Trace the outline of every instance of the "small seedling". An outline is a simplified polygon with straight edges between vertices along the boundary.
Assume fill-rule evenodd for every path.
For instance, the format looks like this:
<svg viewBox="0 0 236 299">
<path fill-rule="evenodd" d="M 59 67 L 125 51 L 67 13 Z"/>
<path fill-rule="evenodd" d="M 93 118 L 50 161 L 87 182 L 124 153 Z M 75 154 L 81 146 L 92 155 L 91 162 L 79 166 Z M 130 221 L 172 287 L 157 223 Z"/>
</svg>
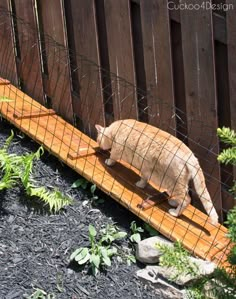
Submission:
<svg viewBox="0 0 236 299">
<path fill-rule="evenodd" d="M 96 237 L 98 234 L 94 226 L 90 224 L 89 227 L 89 235 L 90 247 L 82 247 L 77 249 L 71 254 L 70 259 L 71 261 L 74 260 L 80 265 L 89 263 L 93 274 L 95 277 L 98 273 L 100 268 L 104 266 L 111 266 L 111 258 L 117 254 L 117 248 L 111 245 L 114 241 L 125 237 L 127 233 L 118 231 L 116 227 L 111 225 L 107 225 L 105 229 L 100 230 L 100 237 L 98 241 Z"/>
<path fill-rule="evenodd" d="M 141 235 L 140 233 L 144 232 L 144 229 L 142 227 L 138 227 L 135 221 L 132 221 L 130 226 L 131 232 L 132 233 L 129 239 L 130 239 L 131 242 L 138 243 L 140 240 L 141 242 Z"/>
<path fill-rule="evenodd" d="M 144 223 L 144 229 L 148 232 L 151 237 L 154 236 L 158 236 L 159 234 L 159 232 L 149 225 L 150 224 Z"/>
<path fill-rule="evenodd" d="M 82 178 L 77 179 L 72 185 L 71 188 L 78 188 L 80 187 L 84 189 L 85 191 L 87 188 L 89 183 L 86 179 Z"/>
<path fill-rule="evenodd" d="M 129 267 L 132 263 L 136 263 L 136 259 L 134 255 L 130 254 L 131 255 L 126 255 L 127 266 L 128 265 Z"/>
<path fill-rule="evenodd" d="M 87 187 L 91 184 L 86 180 L 87 179 L 81 178 L 77 180 L 72 184 L 71 188 L 78 188 L 80 187 L 84 189 L 85 190 L 89 188 Z M 95 192 L 97 188 L 96 184 L 92 184 L 90 187 L 90 192 L 92 196 L 91 199 L 92 203 L 97 204 L 103 203 L 104 201 L 104 200 L 100 198 L 96 195 L 95 196 Z"/>
<path fill-rule="evenodd" d="M 28 296 L 27 299 L 56 299 L 55 295 L 53 294 L 47 294 L 44 290 L 40 289 L 37 288 L 32 295 Z"/>
</svg>

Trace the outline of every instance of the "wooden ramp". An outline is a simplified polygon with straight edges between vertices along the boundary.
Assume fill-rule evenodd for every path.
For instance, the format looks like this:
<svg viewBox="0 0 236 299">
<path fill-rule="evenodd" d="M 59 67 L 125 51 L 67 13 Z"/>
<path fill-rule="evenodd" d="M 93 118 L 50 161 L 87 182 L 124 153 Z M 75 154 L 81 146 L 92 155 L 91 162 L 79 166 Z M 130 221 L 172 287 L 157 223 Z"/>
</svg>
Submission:
<svg viewBox="0 0 236 299">
<path fill-rule="evenodd" d="M 107 155 L 96 150 L 97 146 L 96 142 L 65 121 L 52 110 L 44 107 L 5 80 L 0 78 L 0 98 L 10 99 L 12 101 L 0 102 L 0 111 L 1 115 L 56 156 L 73 169 L 88 180 L 94 183 L 102 190 L 142 219 L 151 225 L 162 234 L 172 240 L 180 240 L 187 249 L 194 254 L 202 258 L 213 261 L 218 264 L 226 266 L 226 255 L 229 251 L 230 247 L 229 240 L 226 236 L 227 230 L 223 225 L 212 226 L 208 221 L 208 217 L 203 213 L 190 205 L 181 217 L 177 218 L 173 217 L 167 212 L 170 207 L 164 197 L 157 195 L 157 191 L 149 185 L 145 190 L 141 190 L 136 187 L 135 183 L 138 179 L 138 172 L 121 162 L 111 168 L 107 167 L 104 162 Z M 153 204 L 152 198 L 156 198 L 156 205 Z"/>
</svg>

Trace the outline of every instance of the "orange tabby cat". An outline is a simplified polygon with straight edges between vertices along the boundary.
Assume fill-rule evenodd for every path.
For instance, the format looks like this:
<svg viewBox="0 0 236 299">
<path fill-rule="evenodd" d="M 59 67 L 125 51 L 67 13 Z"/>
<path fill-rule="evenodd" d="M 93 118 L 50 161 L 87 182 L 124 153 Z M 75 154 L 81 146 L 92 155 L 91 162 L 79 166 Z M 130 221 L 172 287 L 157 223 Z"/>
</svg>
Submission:
<svg viewBox="0 0 236 299">
<path fill-rule="evenodd" d="M 95 126 L 98 133 L 97 141 L 101 149 L 106 150 L 111 149 L 110 158 L 104 162 L 109 166 L 114 165 L 117 160 L 124 160 L 139 170 L 141 174 L 141 179 L 135 184 L 140 188 L 145 188 L 149 179 L 157 186 L 162 189 L 166 190 L 170 198 L 168 203 L 176 209 L 169 209 L 169 213 L 173 216 L 178 217 L 189 204 L 191 200 L 188 191 L 189 180 L 193 180 L 195 188 L 203 205 L 213 224 L 218 223 L 218 216 L 212 202 L 205 183 L 204 175 L 197 159 L 189 148 L 181 141 L 167 132 L 147 124 L 130 119 L 113 122 L 109 127 L 104 128 L 99 125 Z"/>
</svg>

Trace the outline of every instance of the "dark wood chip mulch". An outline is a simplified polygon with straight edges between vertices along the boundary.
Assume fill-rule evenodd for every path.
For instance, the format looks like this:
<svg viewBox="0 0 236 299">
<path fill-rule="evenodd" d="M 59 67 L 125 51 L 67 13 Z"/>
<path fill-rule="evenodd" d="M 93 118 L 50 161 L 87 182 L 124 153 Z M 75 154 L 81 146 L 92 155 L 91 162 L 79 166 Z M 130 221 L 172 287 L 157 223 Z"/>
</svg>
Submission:
<svg viewBox="0 0 236 299">
<path fill-rule="evenodd" d="M 88 245 L 88 227 L 90 223 L 99 228 L 109 223 L 116 223 L 120 229 L 129 232 L 129 227 L 132 220 L 138 221 L 132 214 L 101 192 L 99 196 L 104 198 L 105 202 L 97 206 L 91 204 L 89 192 L 79 189 L 72 189 L 71 185 L 79 176 L 50 154 L 45 153 L 41 160 L 35 163 L 34 175 L 39 184 L 57 188 L 74 198 L 74 204 L 64 209 L 59 214 L 50 214 L 41 202 L 26 196 L 21 187 L 16 187 L 10 190 L 0 192 L 0 299 L 13 299 L 26 298 L 33 293 L 34 288 L 39 288 L 49 293 L 54 293 L 56 299 L 111 298 L 156 298 L 155 291 L 151 286 L 143 284 L 134 274 L 142 265 L 135 264 L 128 266 L 125 262 L 121 262 L 114 258 L 112 266 L 95 277 L 89 274 L 87 267 L 80 269 L 77 265 L 69 263 L 70 254 L 78 247 Z M 37 150 L 38 145 L 26 137 L 17 136 L 18 131 L 14 128 L 15 136 L 10 148 L 11 152 L 20 154 Z M 3 120 L 0 124 L 0 144 L 1 146 L 9 135 L 12 127 Z M 117 244 L 119 250 L 130 247 L 127 239 Z"/>
</svg>

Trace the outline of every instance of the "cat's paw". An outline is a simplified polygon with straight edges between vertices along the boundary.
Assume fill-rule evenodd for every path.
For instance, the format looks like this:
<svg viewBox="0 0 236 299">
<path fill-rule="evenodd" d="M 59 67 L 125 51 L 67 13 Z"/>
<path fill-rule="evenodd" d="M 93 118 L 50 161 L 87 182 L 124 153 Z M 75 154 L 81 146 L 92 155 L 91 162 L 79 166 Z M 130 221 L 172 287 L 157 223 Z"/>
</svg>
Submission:
<svg viewBox="0 0 236 299">
<path fill-rule="evenodd" d="M 172 199 L 168 199 L 168 201 L 169 205 L 173 207 L 177 207 L 178 206 L 178 202 L 177 201 Z"/>
<path fill-rule="evenodd" d="M 105 162 L 105 164 L 109 166 L 113 166 L 116 162 L 115 160 L 110 159 L 106 159 Z"/>
<path fill-rule="evenodd" d="M 140 181 L 139 179 L 138 183 L 137 181 L 135 185 L 139 188 L 144 189 L 146 187 L 147 183 L 147 182 L 141 179 Z"/>
<path fill-rule="evenodd" d="M 179 216 L 177 211 L 175 210 L 177 209 L 169 209 L 169 214 L 175 217 L 178 217 Z"/>
</svg>

